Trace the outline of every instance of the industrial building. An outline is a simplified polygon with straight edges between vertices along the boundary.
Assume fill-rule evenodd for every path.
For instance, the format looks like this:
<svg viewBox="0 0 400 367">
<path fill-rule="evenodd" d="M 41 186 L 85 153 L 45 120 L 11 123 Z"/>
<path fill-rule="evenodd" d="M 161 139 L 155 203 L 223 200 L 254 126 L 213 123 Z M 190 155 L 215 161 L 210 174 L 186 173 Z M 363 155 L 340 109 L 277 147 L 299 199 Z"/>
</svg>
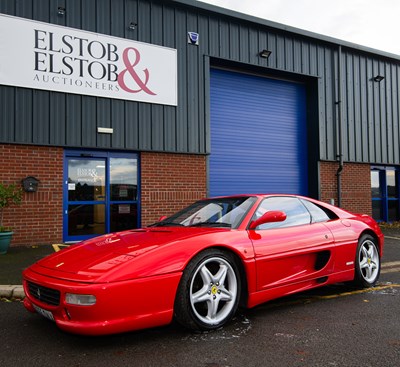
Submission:
<svg viewBox="0 0 400 367">
<path fill-rule="evenodd" d="M 34 181 L 34 189 L 25 191 L 22 204 L 7 211 L 3 221 L 14 228 L 13 245 L 78 241 L 105 233 L 147 225 L 205 196 L 269 192 L 300 194 L 331 202 L 351 211 L 367 213 L 382 221 L 400 220 L 399 170 L 400 166 L 400 56 L 376 50 L 191 0 L 164 1 L 160 0 L 1 0 L 0 6 L 0 182 L 18 183 L 27 178 Z"/>
</svg>

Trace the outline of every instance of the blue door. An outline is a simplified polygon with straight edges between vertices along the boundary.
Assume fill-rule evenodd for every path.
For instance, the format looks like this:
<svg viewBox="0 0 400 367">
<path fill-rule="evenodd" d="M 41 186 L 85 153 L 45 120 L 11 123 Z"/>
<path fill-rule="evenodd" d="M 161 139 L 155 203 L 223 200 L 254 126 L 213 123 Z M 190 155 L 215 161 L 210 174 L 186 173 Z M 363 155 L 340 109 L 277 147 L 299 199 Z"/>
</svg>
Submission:
<svg viewBox="0 0 400 367">
<path fill-rule="evenodd" d="M 372 215 L 374 219 L 378 221 L 389 222 L 398 221 L 400 218 L 400 171 L 394 167 L 378 166 L 380 167 L 373 167 L 371 171 L 371 185 L 372 207 Z"/>
<path fill-rule="evenodd" d="M 139 227 L 138 204 L 138 172 L 137 168 L 138 162 L 137 156 L 133 154 L 124 154 L 101 152 L 73 151 L 66 151 L 64 162 L 64 204 L 63 227 L 63 242 L 77 241 L 112 232 L 135 228 Z"/>
<path fill-rule="evenodd" d="M 286 193 L 308 195 L 308 190 L 306 113 L 306 96 L 304 84 L 266 78 L 218 69 L 211 69 L 211 153 L 209 161 L 209 190 L 211 196 L 245 193 Z"/>
</svg>

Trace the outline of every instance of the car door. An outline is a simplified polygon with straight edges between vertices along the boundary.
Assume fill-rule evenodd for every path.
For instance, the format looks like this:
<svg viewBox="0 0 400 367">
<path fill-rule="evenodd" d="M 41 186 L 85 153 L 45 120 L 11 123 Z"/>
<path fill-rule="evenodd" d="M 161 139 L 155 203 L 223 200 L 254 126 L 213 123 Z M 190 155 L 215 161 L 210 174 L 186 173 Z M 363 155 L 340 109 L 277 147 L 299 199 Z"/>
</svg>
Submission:
<svg viewBox="0 0 400 367">
<path fill-rule="evenodd" d="M 256 261 L 257 277 L 257 292 L 273 288 L 291 285 L 293 291 L 311 286 L 313 282 L 323 282 L 327 275 L 333 271 L 334 239 L 332 234 L 325 224 L 323 220 L 315 221 L 304 203 L 298 197 L 281 197 L 277 196 L 265 198 L 258 208 L 253 219 L 261 217 L 265 212 L 273 210 L 283 211 L 287 216 L 285 221 L 263 224 L 248 232 L 253 243 Z"/>
</svg>

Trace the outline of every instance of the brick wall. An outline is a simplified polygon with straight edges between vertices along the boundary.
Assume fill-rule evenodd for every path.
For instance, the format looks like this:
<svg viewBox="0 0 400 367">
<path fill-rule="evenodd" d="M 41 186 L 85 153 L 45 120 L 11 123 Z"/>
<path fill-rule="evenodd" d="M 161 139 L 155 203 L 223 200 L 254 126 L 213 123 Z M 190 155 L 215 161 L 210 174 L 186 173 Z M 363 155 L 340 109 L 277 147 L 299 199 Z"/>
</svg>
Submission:
<svg viewBox="0 0 400 367">
<path fill-rule="evenodd" d="M 0 145 L 0 181 L 8 184 L 13 183 L 20 185 L 22 179 L 28 176 L 33 176 L 40 180 L 38 192 L 34 193 L 24 193 L 21 205 L 8 208 L 4 216 L 4 225 L 13 227 L 14 233 L 11 246 L 58 243 L 62 242 L 62 216 L 63 200 L 62 196 L 63 164 L 63 148 L 14 145 Z M 206 157 L 197 155 L 153 153 L 141 153 L 141 196 L 142 224 L 146 225 L 155 221 L 162 215 L 169 215 L 197 200 L 206 196 Z"/>
<path fill-rule="evenodd" d="M 372 206 L 370 172 L 370 165 L 368 164 L 344 163 L 344 167 L 342 173 L 342 179 L 341 183 L 342 189 L 342 208 L 354 212 L 359 213 L 372 214 Z M 330 202 L 331 197 L 335 200 L 335 204 L 338 205 L 337 188 L 337 178 L 336 173 L 338 169 L 339 165 L 337 162 L 320 162 L 320 183 L 321 201 Z"/>
<path fill-rule="evenodd" d="M 14 183 L 20 185 L 22 179 L 28 176 L 33 176 L 40 180 L 37 193 L 24 193 L 21 205 L 7 208 L 4 213 L 4 226 L 12 226 L 14 233 L 11 245 L 24 245 L 54 243 L 62 241 L 62 206 L 63 152 L 62 148 L 12 145 L 0 145 L 0 181 L 7 184 Z"/>
<path fill-rule="evenodd" d="M 206 196 L 206 157 L 198 155 L 156 153 L 155 153 L 141 153 L 141 201 L 142 225 L 144 226 L 154 222 L 159 219 L 161 215 L 170 215 L 191 203 Z"/>
</svg>

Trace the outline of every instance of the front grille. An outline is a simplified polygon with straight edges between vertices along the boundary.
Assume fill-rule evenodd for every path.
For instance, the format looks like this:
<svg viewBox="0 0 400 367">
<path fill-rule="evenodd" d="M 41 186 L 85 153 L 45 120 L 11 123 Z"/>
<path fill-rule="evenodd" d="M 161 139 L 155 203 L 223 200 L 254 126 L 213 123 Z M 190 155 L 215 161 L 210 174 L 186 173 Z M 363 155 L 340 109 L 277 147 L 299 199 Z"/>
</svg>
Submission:
<svg viewBox="0 0 400 367">
<path fill-rule="evenodd" d="M 49 305 L 58 306 L 60 303 L 60 291 L 49 288 L 30 282 L 28 282 L 28 286 L 29 294 L 34 298 L 40 301 Z"/>
</svg>

